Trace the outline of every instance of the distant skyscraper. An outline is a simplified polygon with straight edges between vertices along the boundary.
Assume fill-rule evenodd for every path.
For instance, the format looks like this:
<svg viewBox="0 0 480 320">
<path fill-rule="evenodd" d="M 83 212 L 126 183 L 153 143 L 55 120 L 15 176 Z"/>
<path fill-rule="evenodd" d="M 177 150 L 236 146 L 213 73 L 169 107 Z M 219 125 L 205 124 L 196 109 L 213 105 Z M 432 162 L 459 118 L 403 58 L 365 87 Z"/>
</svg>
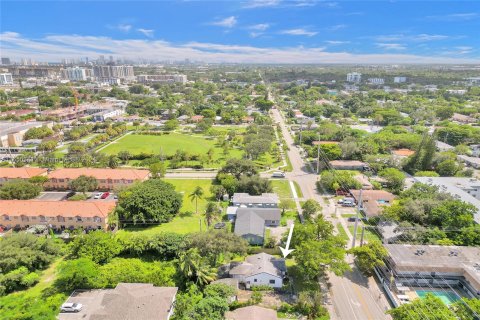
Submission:
<svg viewBox="0 0 480 320">
<path fill-rule="evenodd" d="M 105 65 L 105 59 L 104 55 L 100 55 L 98 61 L 98 63 L 103 65 L 104 63 Z"/>
<path fill-rule="evenodd" d="M 110 55 L 109 58 L 109 60 L 112 64 L 114 61 L 113 56 Z"/>
<path fill-rule="evenodd" d="M 362 74 L 361 73 L 353 72 L 347 74 L 347 81 L 350 82 L 357 83 L 361 82 L 361 78 Z"/>
<path fill-rule="evenodd" d="M 2 57 L 1 60 L 2 65 L 10 65 L 11 63 L 10 58 L 4 57 Z"/>
</svg>

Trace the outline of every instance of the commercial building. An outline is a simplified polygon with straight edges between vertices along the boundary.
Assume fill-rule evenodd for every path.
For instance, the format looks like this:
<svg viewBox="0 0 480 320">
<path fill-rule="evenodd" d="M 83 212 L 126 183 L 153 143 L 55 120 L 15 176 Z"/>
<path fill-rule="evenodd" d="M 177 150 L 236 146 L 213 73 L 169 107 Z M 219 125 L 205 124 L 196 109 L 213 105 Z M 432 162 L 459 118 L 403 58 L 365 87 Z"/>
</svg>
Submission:
<svg viewBox="0 0 480 320">
<path fill-rule="evenodd" d="M 122 115 L 126 112 L 124 110 L 120 109 L 109 109 L 98 112 L 92 115 L 93 121 L 98 122 L 103 122 L 107 120 L 108 119 L 117 117 Z"/>
<path fill-rule="evenodd" d="M 46 176 L 48 171 L 48 170 L 44 168 L 28 167 L 12 168 L 4 167 L 0 167 L 0 185 L 8 181 L 20 179 L 28 180 L 29 179 L 36 176 Z"/>
<path fill-rule="evenodd" d="M 11 73 L 0 73 L 0 85 L 13 85 L 13 78 Z"/>
<path fill-rule="evenodd" d="M 141 83 L 180 83 L 185 84 L 187 81 L 187 76 L 185 75 L 177 74 L 173 74 L 171 75 L 138 75 L 137 77 L 137 81 Z"/>
<path fill-rule="evenodd" d="M 69 185 L 70 181 L 75 179 L 82 175 L 89 176 L 93 176 L 97 181 L 99 190 L 112 190 L 119 187 L 124 187 L 132 185 L 134 182 L 147 180 L 150 173 L 148 170 L 131 169 L 114 169 L 92 168 L 62 168 L 50 172 L 47 176 L 49 180 L 44 185 L 45 188 L 51 190 L 66 190 L 70 188 Z"/>
<path fill-rule="evenodd" d="M 347 82 L 359 83 L 361 82 L 361 78 L 362 74 L 361 73 L 353 72 L 347 74 Z"/>
<path fill-rule="evenodd" d="M 80 290 L 76 291 L 68 298 L 67 303 L 80 303 L 83 307 L 81 311 L 77 313 L 61 313 L 57 316 L 59 320 L 78 320 L 82 319 L 97 320 L 128 320 L 132 319 L 153 320 L 166 320 L 170 319 L 174 312 L 175 300 L 178 289 L 177 287 L 157 287 L 152 284 L 146 283 L 120 283 L 113 289 L 87 290 Z"/>
<path fill-rule="evenodd" d="M 438 187 L 440 192 L 445 192 L 451 194 L 455 198 L 471 204 L 477 208 L 477 212 L 474 216 L 474 220 L 480 224 L 480 181 L 474 178 L 450 177 L 413 177 L 416 181 L 421 183 Z"/>
<path fill-rule="evenodd" d="M 405 83 L 407 80 L 408 79 L 404 76 L 396 76 L 398 77 L 394 77 L 394 83 Z"/>
<path fill-rule="evenodd" d="M 43 126 L 49 126 L 53 125 L 52 123 L 31 121 L 29 122 L 16 122 L 0 121 L 0 147 L 18 147 L 22 145 L 24 135 L 29 129 L 34 128 L 39 128 Z"/>
<path fill-rule="evenodd" d="M 436 288 L 443 289 L 444 293 L 448 292 L 458 299 L 463 294 L 471 298 L 480 298 L 480 248 L 476 247 L 427 245 L 386 244 L 383 246 L 387 249 L 389 256 L 387 259 L 386 267 L 382 269 L 385 283 L 391 291 L 407 297 L 406 300 L 412 300 L 418 297 L 418 293 L 426 288 L 430 291 Z M 388 281 L 393 277 L 395 281 Z"/>
<path fill-rule="evenodd" d="M 57 230 L 83 228 L 86 229 L 107 229 L 108 215 L 115 207 L 116 203 L 113 201 L 53 201 L 31 200 L 0 200 L 0 225 L 8 229 L 13 228 L 24 229 L 36 225 L 47 225 Z"/>
<path fill-rule="evenodd" d="M 287 271 L 284 258 L 277 258 L 271 255 L 262 252 L 258 254 L 247 256 L 244 262 L 239 263 L 235 262 L 230 263 L 229 277 L 240 280 L 239 283 L 244 284 L 247 289 L 249 289 L 253 286 L 258 286 L 265 285 L 274 288 L 281 288 L 283 285 L 283 280 Z"/>
</svg>

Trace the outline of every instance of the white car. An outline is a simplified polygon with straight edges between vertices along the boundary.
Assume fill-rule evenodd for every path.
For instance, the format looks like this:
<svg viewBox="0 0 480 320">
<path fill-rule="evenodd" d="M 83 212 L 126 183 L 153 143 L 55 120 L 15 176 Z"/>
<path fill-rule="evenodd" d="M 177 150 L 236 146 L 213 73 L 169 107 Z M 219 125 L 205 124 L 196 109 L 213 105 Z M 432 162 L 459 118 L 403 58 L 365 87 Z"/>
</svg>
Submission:
<svg viewBox="0 0 480 320">
<path fill-rule="evenodd" d="M 94 197 L 94 199 L 100 199 L 103 193 L 96 193 Z"/>
<path fill-rule="evenodd" d="M 78 312 L 82 310 L 83 305 L 79 303 L 65 303 L 60 307 L 62 313 L 63 312 Z"/>
</svg>

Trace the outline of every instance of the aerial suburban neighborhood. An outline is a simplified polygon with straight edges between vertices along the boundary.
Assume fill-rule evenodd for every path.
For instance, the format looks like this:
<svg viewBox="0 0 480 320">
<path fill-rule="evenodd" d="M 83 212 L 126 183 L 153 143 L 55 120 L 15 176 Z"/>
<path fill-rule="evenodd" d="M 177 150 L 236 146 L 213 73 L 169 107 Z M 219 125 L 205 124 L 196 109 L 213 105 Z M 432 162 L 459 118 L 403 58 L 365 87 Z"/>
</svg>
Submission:
<svg viewBox="0 0 480 320">
<path fill-rule="evenodd" d="M 283 319 L 324 320 L 480 320 L 480 65 L 477 33 L 468 35 L 463 30 L 480 30 L 479 5 L 469 1 L 368 2 L 290 1 L 145 1 L 135 6 L 129 1 L 89 1 L 91 23 L 109 35 L 95 37 L 62 20 L 68 9 L 84 12 L 79 2 L 46 1 L 0 2 L 0 229 L 0 320 L 163 320 L 266 320 Z M 12 17 L 22 20 L 24 12 L 33 19 L 33 11 L 50 18 L 34 25 L 42 30 L 27 37 Z M 432 30 L 416 35 L 397 21 L 423 22 L 436 29 L 462 30 L 462 35 Z M 373 14 L 385 24 L 384 35 L 358 34 L 366 21 Z M 201 22 L 210 11 L 231 16 Z M 52 23 L 60 25 L 76 34 L 66 35 Z M 234 45 L 239 33 L 245 33 L 243 44 Z M 370 52 L 362 46 L 371 39 L 374 44 Z M 188 32 L 178 26 L 180 21 L 189 24 Z M 159 21 L 173 25 L 160 31 Z M 173 41 L 167 35 L 174 34 L 183 40 Z M 336 24 L 320 25 L 340 17 Z M 280 27 L 294 22 L 302 26 Z M 96 24 L 103 12 L 102 27 Z M 446 43 L 432 49 L 435 42 Z M 270 47 L 281 36 L 283 40 Z"/>
</svg>

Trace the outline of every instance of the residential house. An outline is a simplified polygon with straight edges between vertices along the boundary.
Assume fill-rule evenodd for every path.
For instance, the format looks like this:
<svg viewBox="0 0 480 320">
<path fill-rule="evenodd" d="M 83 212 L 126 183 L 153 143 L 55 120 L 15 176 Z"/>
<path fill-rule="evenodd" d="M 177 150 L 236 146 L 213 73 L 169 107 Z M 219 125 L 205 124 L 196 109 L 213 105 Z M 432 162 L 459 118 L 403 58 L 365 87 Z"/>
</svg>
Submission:
<svg viewBox="0 0 480 320">
<path fill-rule="evenodd" d="M 334 160 L 329 162 L 330 166 L 334 169 L 339 170 L 357 170 L 361 171 L 365 170 L 369 167 L 367 163 L 355 160 Z"/>
<path fill-rule="evenodd" d="M 396 157 L 401 158 L 406 158 L 414 154 L 415 152 L 415 151 L 408 149 L 404 148 L 402 149 L 398 149 L 394 150 L 393 149 L 391 153 Z"/>
<path fill-rule="evenodd" d="M 252 196 L 246 193 L 234 193 L 232 198 L 232 202 L 233 206 L 237 206 L 238 207 L 242 206 L 249 207 L 265 207 L 267 208 L 278 207 L 280 201 L 278 195 L 274 193 L 262 193 L 262 195 L 256 196 Z"/>
<path fill-rule="evenodd" d="M 55 201 L 33 200 L 0 200 L 0 225 L 6 228 L 18 228 L 23 229 L 35 225 L 48 225 L 55 229 L 73 229 L 77 228 L 92 229 L 107 229 L 108 215 L 114 210 L 116 203 L 113 201 Z"/>
<path fill-rule="evenodd" d="M 191 122 L 196 123 L 197 123 L 204 119 L 204 116 L 200 115 L 195 115 L 191 117 L 190 120 Z"/>
<path fill-rule="evenodd" d="M 281 212 L 280 208 L 249 208 L 239 207 L 236 211 L 236 217 L 234 231 L 235 234 L 247 240 L 251 245 L 263 245 L 265 238 L 265 231 L 266 227 L 276 227 L 280 226 Z"/>
<path fill-rule="evenodd" d="M 232 311 L 226 312 L 225 317 L 226 320 L 277 320 L 277 314 L 275 310 L 257 306 L 246 306 L 248 307 L 239 308 Z"/>
<path fill-rule="evenodd" d="M 478 169 L 480 168 L 480 158 L 476 157 L 472 157 L 465 155 L 457 155 L 457 159 L 462 162 L 466 164 L 468 166 Z"/>
<path fill-rule="evenodd" d="M 44 168 L 28 167 L 12 168 L 0 167 L 0 185 L 10 180 L 22 179 L 26 180 L 36 176 L 46 176 L 48 170 Z"/>
<path fill-rule="evenodd" d="M 361 190 L 361 209 L 367 218 L 375 217 L 382 213 L 383 207 L 391 205 L 395 197 L 392 193 L 382 190 Z M 350 190 L 350 192 L 354 198 L 358 204 L 360 200 L 360 190 Z"/>
<path fill-rule="evenodd" d="M 457 113 L 454 113 L 452 117 L 451 118 L 452 121 L 465 124 L 474 123 L 477 121 L 475 118 L 465 115 Z"/>
<path fill-rule="evenodd" d="M 117 169 L 95 168 L 61 168 L 63 169 L 58 169 L 51 172 L 47 175 L 49 180 L 45 183 L 44 188 L 51 190 L 66 190 L 70 188 L 69 185 L 70 181 L 75 179 L 82 175 L 89 176 L 93 176 L 98 181 L 98 190 L 112 190 L 119 187 L 126 187 L 131 185 L 137 181 L 143 181 L 148 179 L 150 173 L 148 170 L 132 169 Z"/>
<path fill-rule="evenodd" d="M 437 140 L 435 143 L 436 143 L 436 147 L 438 150 L 439 151 L 443 152 L 447 151 L 451 151 L 455 148 L 454 147 L 446 143 Z"/>
<path fill-rule="evenodd" d="M 68 298 L 67 303 L 80 303 L 84 306 L 81 311 L 77 313 L 61 313 L 57 316 L 59 320 L 85 319 L 94 320 L 134 320 L 138 319 L 147 320 L 169 320 L 174 313 L 175 299 L 178 289 L 177 287 L 157 287 L 152 284 L 146 283 L 120 283 L 113 289 L 106 289 L 82 291 L 77 291 Z"/>
<path fill-rule="evenodd" d="M 239 262 L 232 262 L 230 266 L 229 275 L 231 278 L 238 279 L 240 283 L 244 284 L 247 289 L 251 288 L 253 286 L 266 285 L 275 288 L 281 288 L 283 285 L 283 280 L 287 271 L 284 258 L 277 258 L 264 252 L 246 257 L 245 262 L 237 263 Z"/>
</svg>

